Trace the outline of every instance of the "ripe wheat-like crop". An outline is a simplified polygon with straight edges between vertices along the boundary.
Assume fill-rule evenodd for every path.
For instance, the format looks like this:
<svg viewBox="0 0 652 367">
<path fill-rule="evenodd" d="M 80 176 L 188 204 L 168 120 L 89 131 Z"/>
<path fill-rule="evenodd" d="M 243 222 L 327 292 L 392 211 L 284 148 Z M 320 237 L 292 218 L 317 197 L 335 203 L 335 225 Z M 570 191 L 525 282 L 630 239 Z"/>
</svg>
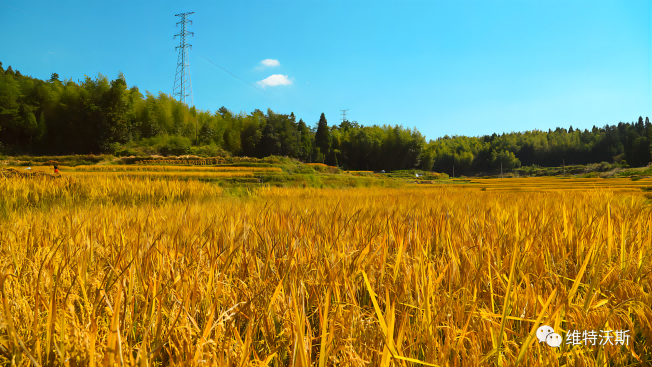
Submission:
<svg viewBox="0 0 652 367">
<path fill-rule="evenodd" d="M 61 171 L 82 172 L 89 172 L 136 171 L 159 172 L 282 172 L 282 169 L 277 167 L 245 167 L 223 166 L 168 166 L 146 165 L 97 165 L 93 166 L 61 167 Z"/>
<path fill-rule="evenodd" d="M 6 365 L 130 366 L 416 366 L 423 365 L 454 366 L 502 365 L 545 366 L 620 366 L 649 364 L 652 353 L 652 210 L 642 197 L 619 195 L 606 190 L 506 193 L 443 187 L 396 189 L 294 189 L 264 187 L 243 198 L 226 197 L 214 184 L 190 181 L 162 181 L 107 176 L 79 178 L 75 181 L 0 181 L 0 200 L 4 202 L 0 220 L 0 357 Z M 629 330 L 629 345 L 549 347 L 535 338 L 536 327 L 545 323 L 564 336 L 568 330 Z"/>
<path fill-rule="evenodd" d="M 169 171 L 164 172 L 146 171 L 123 171 L 111 172 L 113 171 L 87 172 L 68 172 L 62 171 L 63 176 L 68 175 L 75 177 L 92 177 L 103 178 L 112 177 L 135 178 L 151 178 L 152 180 L 161 179 L 168 180 L 166 179 L 184 178 L 186 179 L 193 178 L 253 178 L 255 173 L 239 171 L 225 172 L 215 172 Z"/>
</svg>

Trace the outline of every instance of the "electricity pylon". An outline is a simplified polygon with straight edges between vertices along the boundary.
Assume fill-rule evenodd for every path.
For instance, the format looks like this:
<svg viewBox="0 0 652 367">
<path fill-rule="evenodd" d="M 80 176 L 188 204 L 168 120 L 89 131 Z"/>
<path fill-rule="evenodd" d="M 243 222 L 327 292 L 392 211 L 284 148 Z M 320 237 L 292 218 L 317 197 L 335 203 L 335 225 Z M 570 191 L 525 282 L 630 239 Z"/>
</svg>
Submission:
<svg viewBox="0 0 652 367">
<path fill-rule="evenodd" d="M 192 45 L 186 43 L 186 37 L 190 35 L 194 36 L 194 32 L 186 31 L 186 23 L 190 21 L 191 25 L 193 21 L 186 18 L 195 12 L 188 12 L 175 15 L 176 16 L 181 17 L 181 21 L 175 24 L 177 25 L 181 24 L 181 32 L 173 36 L 175 37 L 180 36 L 180 44 L 175 49 L 179 50 L 174 86 L 173 91 L 173 96 L 178 96 L 178 100 L 183 102 L 192 107 L 194 103 L 192 92 L 192 87 L 189 66 L 189 57 L 188 48 L 192 49 Z"/>
<path fill-rule="evenodd" d="M 346 111 L 350 110 L 348 109 L 344 110 L 339 110 L 342 111 L 342 116 L 343 114 L 342 121 L 342 122 L 347 121 L 346 118 Z"/>
</svg>

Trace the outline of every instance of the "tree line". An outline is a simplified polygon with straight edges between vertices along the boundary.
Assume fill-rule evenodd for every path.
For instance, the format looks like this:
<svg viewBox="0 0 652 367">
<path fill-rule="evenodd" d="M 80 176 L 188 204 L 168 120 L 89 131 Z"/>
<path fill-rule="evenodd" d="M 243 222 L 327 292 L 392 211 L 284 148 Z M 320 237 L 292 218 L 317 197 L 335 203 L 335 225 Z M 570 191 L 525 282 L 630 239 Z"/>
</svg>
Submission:
<svg viewBox="0 0 652 367">
<path fill-rule="evenodd" d="M 235 113 L 223 107 L 214 112 L 201 110 L 186 105 L 161 92 L 155 95 L 146 91 L 144 96 L 136 86 L 129 87 L 122 72 L 114 81 L 101 74 L 94 78 L 86 76 L 84 81 L 60 80 L 56 72 L 46 81 L 23 75 L 9 66 L 5 71 L 0 62 L 0 152 L 6 154 L 25 154 L 40 155 L 136 152 L 143 146 L 162 154 L 184 154 L 192 152 L 257 157 L 280 155 L 299 159 L 306 162 L 319 162 L 357 170 L 396 170 L 417 168 L 450 173 L 454 165 L 457 175 L 494 171 L 501 166 L 508 170 L 524 165 L 552 166 L 620 161 L 625 160 L 630 166 L 644 166 L 651 160 L 652 125 L 641 117 L 634 123 L 621 123 L 588 130 L 558 128 L 547 132 L 539 130 L 478 137 L 448 136 L 427 142 L 419 131 L 401 126 L 375 125 L 365 126 L 351 120 L 329 125 L 323 112 L 315 126 L 310 126 L 300 118 L 297 122 L 294 113 L 280 114 L 271 110 Z"/>
<path fill-rule="evenodd" d="M 501 166 L 507 170 L 524 166 L 558 167 L 564 165 L 586 165 L 591 163 L 610 162 L 636 167 L 645 166 L 652 161 L 651 147 L 652 137 L 652 126 L 648 118 L 639 117 L 636 123 L 619 123 L 615 125 L 607 125 L 601 128 L 594 126 L 590 129 L 558 128 L 546 132 L 538 130 L 477 137 L 457 136 L 451 137 L 445 136 L 427 144 L 422 155 L 428 166 L 432 162 L 432 170 L 449 173 L 454 165 L 458 174 L 497 171 Z"/>
</svg>

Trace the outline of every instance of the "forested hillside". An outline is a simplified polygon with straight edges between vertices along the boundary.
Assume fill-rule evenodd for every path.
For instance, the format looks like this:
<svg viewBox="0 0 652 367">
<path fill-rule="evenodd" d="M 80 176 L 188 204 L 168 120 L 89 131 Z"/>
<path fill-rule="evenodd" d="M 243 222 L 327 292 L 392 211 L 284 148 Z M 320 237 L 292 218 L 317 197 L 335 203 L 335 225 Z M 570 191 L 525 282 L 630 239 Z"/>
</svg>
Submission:
<svg viewBox="0 0 652 367">
<path fill-rule="evenodd" d="M 602 162 L 619 163 L 633 167 L 646 166 L 652 159 L 651 155 L 652 127 L 648 118 L 639 117 L 636 123 L 620 123 L 616 125 L 607 125 L 601 128 L 595 127 L 589 130 L 558 128 L 545 132 L 539 130 L 479 137 L 456 136 L 451 138 L 447 136 L 428 143 L 422 154 L 424 161 L 433 162 L 433 170 L 441 172 L 449 172 L 452 165 L 456 165 L 456 172 L 463 174 L 478 172 L 498 171 L 502 162 L 502 167 L 507 170 L 518 167 L 536 165 L 544 167 L 557 167 L 563 165 L 583 165 Z"/>
<path fill-rule="evenodd" d="M 563 164 L 579 164 L 626 161 L 630 166 L 642 166 L 651 161 L 652 126 L 647 118 L 639 117 L 637 122 L 612 125 L 586 130 L 558 128 L 547 131 L 530 131 L 478 137 L 463 136 L 445 137 L 427 142 L 419 131 L 401 126 L 365 126 L 347 121 L 330 127 L 323 112 L 315 126 L 295 118 L 294 114 L 279 114 L 270 110 L 234 113 L 224 107 L 213 113 L 189 107 L 162 92 L 157 95 L 146 92 L 144 96 L 136 86 L 129 87 L 123 74 L 113 81 L 100 74 L 96 78 L 86 77 L 83 81 L 61 80 L 55 72 L 48 81 L 32 78 L 0 63 L 0 154 L 62 154 L 111 153 L 119 155 L 139 153 L 219 155 L 227 154 L 256 157 L 279 155 L 362 170 L 393 170 L 415 168 L 447 172 L 455 165 L 457 174 L 492 171 L 501 168 L 507 170 L 524 165 L 557 166 Z"/>
</svg>

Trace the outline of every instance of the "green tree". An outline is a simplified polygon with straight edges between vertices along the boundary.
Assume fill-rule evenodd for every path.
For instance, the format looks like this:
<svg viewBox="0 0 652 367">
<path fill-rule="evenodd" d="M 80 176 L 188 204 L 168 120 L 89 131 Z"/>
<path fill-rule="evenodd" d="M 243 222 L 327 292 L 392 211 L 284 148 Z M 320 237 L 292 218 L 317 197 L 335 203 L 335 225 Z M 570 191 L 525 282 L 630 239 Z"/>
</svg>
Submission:
<svg viewBox="0 0 652 367">
<path fill-rule="evenodd" d="M 241 137 L 242 147 L 244 155 L 252 157 L 255 156 L 262 157 L 262 150 L 260 144 L 263 135 L 261 127 L 266 125 L 266 121 L 261 111 L 256 111 L 250 116 L 244 117 L 242 122 Z"/>
<path fill-rule="evenodd" d="M 320 161 L 323 163 L 325 159 L 325 155 L 322 153 L 320 148 L 319 147 L 315 147 L 315 161 Z"/>
<path fill-rule="evenodd" d="M 301 118 L 298 123 L 298 131 L 300 135 L 300 147 L 298 152 L 298 156 L 304 160 L 308 160 L 310 155 L 312 151 L 312 134 L 310 130 Z"/>
<path fill-rule="evenodd" d="M 29 151 L 32 152 L 33 150 L 33 142 L 34 138 L 38 133 L 38 122 L 33 112 L 37 108 L 23 103 L 21 103 L 20 108 L 20 112 L 22 119 L 22 125 L 24 129 L 27 136 L 29 136 Z"/>
<path fill-rule="evenodd" d="M 232 114 L 227 108 L 223 106 L 218 109 L 217 113 L 219 113 L 222 117 L 226 119 L 230 119 L 232 118 Z"/>
<path fill-rule="evenodd" d="M 41 112 L 38 121 L 37 127 L 35 133 L 35 138 L 40 141 L 43 139 L 47 131 L 47 127 L 45 118 L 45 114 L 42 110 Z"/>
<path fill-rule="evenodd" d="M 425 139 L 418 130 L 405 128 L 400 125 L 366 126 L 344 120 L 339 126 L 329 127 L 323 112 L 316 127 L 310 129 L 302 120 L 296 121 L 296 116 L 256 110 L 250 114 L 243 113 L 235 114 L 224 107 L 213 113 L 186 106 L 164 93 L 152 94 L 146 91 L 144 97 L 134 85 L 129 90 L 123 74 L 111 82 L 101 74 L 76 83 L 70 79 L 61 81 L 55 72 L 47 81 L 21 75 L 10 67 L 5 71 L 0 63 L 0 142 L 4 152 L 15 153 L 34 152 L 48 154 L 91 153 L 109 149 L 120 143 L 132 142 L 169 151 L 183 151 L 186 142 L 193 140 L 195 144 L 215 145 L 213 152 L 219 147 L 233 153 L 260 157 L 270 154 L 280 154 L 311 161 L 320 161 L 356 169 L 392 170 L 419 167 L 449 173 L 455 164 L 456 173 L 497 171 L 502 163 L 506 171 L 521 165 L 558 166 L 564 159 L 568 165 L 626 160 L 632 166 L 646 165 L 652 158 L 652 126 L 647 118 L 640 117 L 633 122 L 581 130 L 574 127 L 488 135 L 480 137 L 448 136 L 425 143 Z"/>
<path fill-rule="evenodd" d="M 0 86 L 0 135 L 3 145 L 9 149 L 19 141 L 21 132 L 24 128 L 21 126 L 19 110 L 20 105 L 19 100 L 21 94 L 20 85 L 15 79 L 12 73 L 9 72 L 10 66 L 6 74 L 0 77 L 1 81 Z"/>
<path fill-rule="evenodd" d="M 278 135 L 275 130 L 275 119 L 273 115 L 268 113 L 268 117 L 267 122 L 262 132 L 262 137 L 260 142 L 261 146 L 262 155 L 265 156 L 275 155 L 279 154 L 281 147 L 281 142 Z"/>
<path fill-rule="evenodd" d="M 419 168 L 422 170 L 427 171 L 431 171 L 433 167 L 435 161 L 434 156 L 434 152 L 430 150 L 425 150 L 425 148 L 422 152 L 420 160 L 420 164 Z"/>
<path fill-rule="evenodd" d="M 499 151 L 494 151 L 491 156 L 492 164 L 493 168 L 497 170 L 501 168 L 501 164 L 503 170 L 508 171 L 521 166 L 519 159 L 515 157 L 514 153 L 504 150 Z"/>
<path fill-rule="evenodd" d="M 331 142 L 331 148 L 329 153 L 327 159 L 328 164 L 334 166 L 338 166 L 339 162 L 338 158 L 340 157 L 341 153 L 341 143 L 342 137 L 338 129 L 334 125 L 330 130 Z"/>
<path fill-rule="evenodd" d="M 201 129 L 199 130 L 198 137 L 198 142 L 200 145 L 204 145 L 209 144 L 212 142 L 213 132 L 214 134 L 210 121 L 205 121 L 202 125 Z"/>
<path fill-rule="evenodd" d="M 160 152 L 165 155 L 180 155 L 187 154 L 190 150 L 191 145 L 191 141 L 189 138 L 177 136 L 172 136 L 167 139 L 165 144 L 161 147 Z"/>
<path fill-rule="evenodd" d="M 231 129 L 224 131 L 223 136 L 224 148 L 229 151 L 235 155 L 240 155 L 242 147 L 240 135 L 238 131 Z"/>
<path fill-rule="evenodd" d="M 315 145 L 319 150 L 318 155 L 321 154 L 321 160 L 323 164 L 325 157 L 330 151 L 331 146 L 332 142 L 331 137 L 326 118 L 324 113 L 322 113 L 317 126 L 317 130 L 315 136 Z"/>
<path fill-rule="evenodd" d="M 652 162 L 652 128 L 648 128 L 648 142 L 650 143 L 649 148 L 649 149 L 650 155 L 649 153 L 650 162 Z M 650 126 L 649 121 L 646 116 L 646 124 L 648 127 Z"/>
<path fill-rule="evenodd" d="M 292 113 L 289 115 L 279 115 L 279 120 L 277 124 L 277 131 L 281 143 L 280 152 L 283 155 L 290 157 L 296 157 L 299 155 L 300 147 L 300 135 L 294 114 Z"/>
<path fill-rule="evenodd" d="M 130 108 L 129 103 L 129 93 L 127 89 L 127 83 L 121 72 L 119 77 L 110 83 L 110 88 L 105 92 L 106 94 L 101 97 L 103 101 L 103 111 L 107 118 L 104 122 L 103 129 L 100 133 L 103 137 L 102 147 L 106 150 L 113 142 L 124 143 L 128 141 L 131 125 L 127 115 Z"/>
<path fill-rule="evenodd" d="M 150 138 L 159 134 L 163 132 L 158 123 L 158 119 L 156 115 L 157 110 L 156 106 L 157 102 L 154 96 L 147 92 L 147 97 L 144 103 L 138 116 L 139 118 L 139 135 L 143 138 Z"/>
</svg>

